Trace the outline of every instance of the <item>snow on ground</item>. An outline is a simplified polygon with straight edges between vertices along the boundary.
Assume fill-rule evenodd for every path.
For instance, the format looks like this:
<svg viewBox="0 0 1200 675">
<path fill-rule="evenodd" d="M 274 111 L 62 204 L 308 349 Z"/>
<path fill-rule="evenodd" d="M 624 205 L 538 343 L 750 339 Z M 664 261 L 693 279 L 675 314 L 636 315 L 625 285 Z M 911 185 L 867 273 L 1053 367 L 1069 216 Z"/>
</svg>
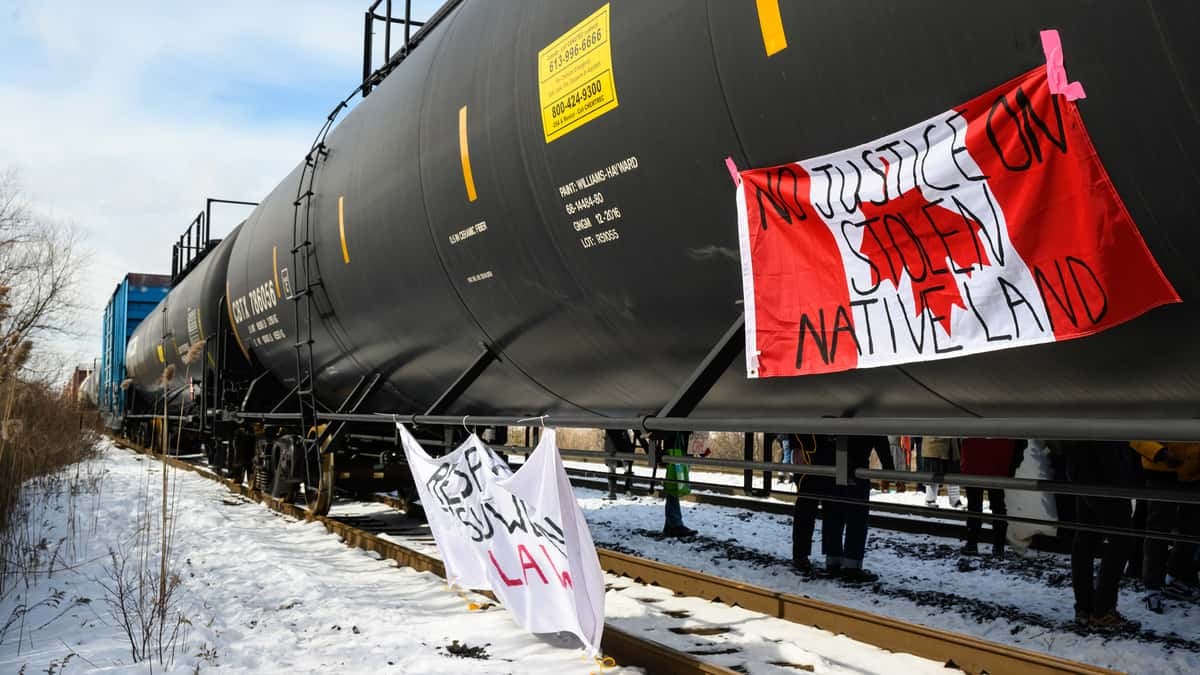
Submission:
<svg viewBox="0 0 1200 675">
<path fill-rule="evenodd" d="M 434 673 L 591 672 L 597 668 L 576 649 L 557 648 L 553 643 L 527 634 L 501 610 L 473 611 L 435 575 L 412 571 L 343 545 L 318 523 L 295 522 L 233 495 L 222 486 L 186 471 L 177 471 L 179 504 L 173 569 L 181 576 L 179 606 L 191 624 L 187 643 L 175 661 L 174 672 L 241 672 Z M 73 559 L 60 560 L 52 576 L 40 575 L 26 588 L 0 601 L 0 627 L 12 616 L 17 606 L 35 604 L 62 592 L 58 607 L 39 606 L 10 627 L 0 644 L 0 673 L 41 673 L 73 653 L 66 671 L 148 672 L 147 664 L 131 664 L 128 642 L 105 607 L 104 572 L 108 547 L 129 547 L 147 476 L 151 504 L 159 497 L 159 463 L 112 448 L 103 457 L 103 498 L 95 515 L 96 529 L 78 533 L 87 540 Z M 45 513 L 49 541 L 65 536 L 71 510 L 64 497 Z M 460 658 L 447 653 L 456 640 L 472 647 L 485 647 L 490 659 Z"/>
<path fill-rule="evenodd" d="M 794 673 L 811 666 L 818 673 L 948 673 L 943 664 L 907 654 L 888 652 L 870 645 L 814 628 L 691 597 L 676 597 L 672 591 L 642 584 L 607 573 L 606 619 L 611 625 L 727 667 L 739 667 L 752 674 Z M 330 515 L 375 530 L 395 516 L 393 510 L 381 504 L 344 502 L 334 505 Z M 380 536 L 422 553 L 440 558 L 434 542 L 427 532 L 379 533 Z M 686 630 L 695 627 L 728 629 L 725 633 L 710 635 L 687 634 Z"/>
<path fill-rule="evenodd" d="M 1151 614 L 1141 605 L 1141 583 L 1123 581 L 1118 609 L 1128 617 L 1142 622 L 1142 632 L 1135 636 L 1080 635 L 1072 630 L 1073 604 L 1069 556 L 1044 554 L 1031 558 L 960 557 L 960 541 L 927 536 L 872 530 L 864 563 L 881 576 L 880 583 L 858 586 L 803 576 L 791 569 L 791 518 L 683 501 L 685 524 L 700 531 L 696 537 L 680 540 L 659 538 L 664 516 L 662 499 L 651 497 L 623 497 L 610 501 L 604 492 L 578 488 L 576 492 L 598 546 L 631 553 L 741 581 L 919 623 L 1128 672 L 1200 673 L 1200 606 L 1173 601 L 1164 615 Z M 812 560 L 820 561 L 820 520 Z M 912 500 L 908 494 L 888 496 L 895 501 Z M 981 550 L 990 551 L 990 544 L 982 543 Z M 959 571 L 963 560 L 970 569 Z"/>
<path fill-rule="evenodd" d="M 442 580 L 346 547 L 317 523 L 296 522 L 228 492 L 224 487 L 190 472 L 171 470 L 179 500 L 172 568 L 181 578 L 177 607 L 190 621 L 172 672 L 230 672 L 587 673 L 599 670 L 581 651 L 549 636 L 529 636 L 499 607 L 471 612 L 466 602 L 486 605 L 486 599 L 449 592 Z M 159 497 L 160 465 L 152 460 L 110 447 L 93 469 L 104 473 L 101 499 L 73 499 L 67 494 L 54 495 L 39 519 L 48 542 L 76 533 L 77 546 L 60 547 L 54 572 L 30 579 L 28 586 L 0 600 L 0 627 L 22 607 L 60 598 L 33 608 L 0 637 L 0 672 L 148 672 L 146 664 L 131 664 L 128 641 L 105 605 L 105 567 L 110 546 L 129 550 L 148 496 L 152 508 Z M 611 625 L 753 674 L 793 673 L 811 668 L 816 673 L 943 673 L 942 664 L 905 654 L 895 654 L 839 636 L 739 609 L 686 597 L 609 575 L 606 608 Z M 388 512 L 378 504 L 335 505 L 336 517 L 369 519 Z M 486 648 L 487 659 L 461 658 L 448 653 L 455 644 Z M 392 537 L 436 554 L 427 535 Z M 694 627 L 727 627 L 727 632 L 705 636 L 686 632 Z M 633 670 L 608 669 L 605 675 Z"/>
</svg>

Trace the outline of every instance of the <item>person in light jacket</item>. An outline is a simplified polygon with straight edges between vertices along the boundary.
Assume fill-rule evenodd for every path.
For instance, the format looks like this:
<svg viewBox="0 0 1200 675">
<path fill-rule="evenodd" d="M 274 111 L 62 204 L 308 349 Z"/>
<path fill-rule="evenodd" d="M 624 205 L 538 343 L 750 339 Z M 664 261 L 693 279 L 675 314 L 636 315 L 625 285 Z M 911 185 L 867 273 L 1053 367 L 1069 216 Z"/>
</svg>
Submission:
<svg viewBox="0 0 1200 675">
<path fill-rule="evenodd" d="M 924 463 L 923 467 L 924 471 L 937 474 L 954 473 L 959 453 L 959 439 L 950 438 L 925 436 L 922 440 L 921 445 Z M 962 506 L 960 496 L 959 485 L 946 485 L 951 508 L 958 508 Z M 939 484 L 931 482 L 925 486 L 926 492 L 926 506 L 936 506 Z"/>
</svg>

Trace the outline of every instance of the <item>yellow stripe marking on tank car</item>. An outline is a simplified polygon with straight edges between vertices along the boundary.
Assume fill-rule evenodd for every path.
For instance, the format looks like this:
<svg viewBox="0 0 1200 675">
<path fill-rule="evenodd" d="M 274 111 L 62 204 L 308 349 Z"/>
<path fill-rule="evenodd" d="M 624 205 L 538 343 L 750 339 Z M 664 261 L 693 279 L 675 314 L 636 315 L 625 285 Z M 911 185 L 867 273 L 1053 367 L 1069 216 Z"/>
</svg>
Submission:
<svg viewBox="0 0 1200 675">
<path fill-rule="evenodd" d="M 778 0 L 756 0 L 758 18 L 766 54 L 769 57 L 787 48 L 787 41 L 783 26 L 779 4 Z"/>
<path fill-rule="evenodd" d="M 206 343 L 203 350 L 206 355 L 207 361 L 211 364 L 214 369 L 217 366 L 212 351 L 207 349 L 207 336 L 203 329 L 203 325 L 201 311 L 201 307 L 196 307 L 196 315 L 200 338 L 202 340 Z"/>
<path fill-rule="evenodd" d="M 235 336 L 235 339 L 241 351 L 248 361 L 250 360 L 250 355 L 243 342 L 238 331 L 237 326 L 232 310 L 232 304 L 233 300 L 230 294 L 229 285 L 227 281 L 226 288 L 226 306 L 231 327 Z"/>
<path fill-rule="evenodd" d="M 282 297 L 280 288 L 279 275 L 279 269 L 277 257 L 277 246 L 273 246 L 273 261 L 274 283 L 274 288 L 278 299 Z"/>
<path fill-rule="evenodd" d="M 340 195 L 338 202 L 338 218 L 340 241 L 344 264 L 349 264 L 350 260 L 347 246 L 344 223 L 344 195 Z M 464 158 L 464 166 L 468 172 L 470 168 L 465 164 L 466 160 Z"/>
<path fill-rule="evenodd" d="M 476 201 L 477 195 L 469 155 L 467 125 L 467 106 L 463 105 L 459 111 L 459 133 L 460 155 L 464 182 L 469 203 Z"/>
<path fill-rule="evenodd" d="M 161 343 L 156 346 L 157 357 L 160 363 L 165 363 L 165 356 L 164 349 L 162 343 Z"/>
</svg>

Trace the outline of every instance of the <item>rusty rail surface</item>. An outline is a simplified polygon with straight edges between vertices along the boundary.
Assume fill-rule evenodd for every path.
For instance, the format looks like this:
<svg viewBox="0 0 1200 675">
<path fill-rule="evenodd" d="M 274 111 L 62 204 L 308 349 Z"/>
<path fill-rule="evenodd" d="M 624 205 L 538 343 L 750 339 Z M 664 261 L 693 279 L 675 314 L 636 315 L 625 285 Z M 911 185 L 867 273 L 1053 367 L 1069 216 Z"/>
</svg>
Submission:
<svg viewBox="0 0 1200 675">
<path fill-rule="evenodd" d="M 430 572 L 440 577 L 445 577 L 444 565 L 441 560 L 408 548 L 329 517 L 310 515 L 303 509 L 229 479 L 223 478 L 198 466 L 174 457 L 163 457 L 125 439 L 113 438 L 113 442 L 118 446 L 165 461 L 168 465 L 192 472 L 221 484 L 234 493 L 263 504 L 272 510 L 295 519 L 320 522 L 329 532 L 338 536 L 345 545 L 378 553 L 383 557 L 420 572 Z M 644 668 L 648 673 L 673 673 L 703 675 L 736 675 L 736 671 L 704 661 L 655 641 L 636 636 L 606 623 L 601 646 L 605 655 L 613 658 L 619 665 Z M 495 599 L 490 593 L 484 592 L 478 594 Z"/>
<path fill-rule="evenodd" d="M 717 577 L 677 566 L 606 550 L 598 550 L 602 567 L 607 571 L 649 584 L 655 584 L 686 595 L 712 600 L 846 636 L 887 650 L 907 653 L 942 662 L 971 674 L 988 673 L 992 675 L 1003 673 L 1042 674 L 1061 673 L 1084 674 L 1111 673 L 1115 671 L 956 633 L 927 627 L 858 610 Z"/>
</svg>

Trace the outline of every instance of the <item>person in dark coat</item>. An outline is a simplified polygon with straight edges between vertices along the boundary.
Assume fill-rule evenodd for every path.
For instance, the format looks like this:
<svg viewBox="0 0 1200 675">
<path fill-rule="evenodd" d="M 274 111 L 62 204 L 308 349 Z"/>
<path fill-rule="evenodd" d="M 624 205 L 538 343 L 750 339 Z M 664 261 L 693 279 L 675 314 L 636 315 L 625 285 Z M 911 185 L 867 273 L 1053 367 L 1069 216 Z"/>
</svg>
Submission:
<svg viewBox="0 0 1200 675">
<path fill-rule="evenodd" d="M 1128 536 L 1108 535 L 1081 530 L 1074 533 L 1071 556 L 1076 622 L 1080 627 L 1104 630 L 1137 630 L 1139 624 L 1124 617 L 1117 610 L 1118 587 L 1132 542 Z M 1073 441 L 1058 444 L 1066 460 L 1068 481 L 1087 484 L 1124 485 L 1136 471 L 1128 445 L 1119 442 Z M 1077 495 L 1075 508 L 1078 523 L 1129 529 L 1131 523 L 1131 504 L 1129 499 Z M 1098 553 L 1102 555 L 1099 576 L 1095 577 L 1094 560 Z M 1101 545 L 1107 536 L 1108 546 Z"/>
<path fill-rule="evenodd" d="M 832 494 L 834 480 L 830 477 L 798 473 L 793 476 L 797 486 L 797 496 L 793 513 L 793 545 L 792 564 L 798 571 L 809 573 L 813 570 L 810 558 L 818 509 L 825 508 L 828 514 L 828 504 L 822 505 L 820 497 Z M 793 442 L 794 461 L 799 465 L 832 465 L 835 460 L 836 440 L 834 436 L 806 434 L 797 434 Z"/>
<path fill-rule="evenodd" d="M 1012 475 L 1016 444 L 1012 439 L 968 438 L 962 440 L 960 448 L 961 473 L 971 475 L 1008 477 Z M 981 518 L 968 518 L 967 523 L 967 538 L 962 551 L 966 554 L 977 554 L 979 537 L 982 527 Z M 1007 529 L 1006 520 L 992 521 L 992 555 L 999 557 L 1003 555 Z M 967 486 L 965 490 L 967 497 L 967 512 L 982 513 L 983 501 L 985 488 Z M 992 514 L 1002 516 L 1007 514 L 1004 491 L 999 489 L 986 488 Z"/>
<path fill-rule="evenodd" d="M 833 495 L 841 500 L 827 502 L 823 516 L 822 535 L 822 546 L 826 559 L 826 571 L 830 574 L 851 582 L 860 583 L 875 581 L 879 576 L 863 568 L 868 531 L 870 480 L 852 478 L 849 485 L 832 485 Z M 848 440 L 849 468 L 852 473 L 856 469 L 868 467 L 870 454 L 874 449 L 879 457 L 889 452 L 887 436 L 850 436 Z"/>
</svg>

